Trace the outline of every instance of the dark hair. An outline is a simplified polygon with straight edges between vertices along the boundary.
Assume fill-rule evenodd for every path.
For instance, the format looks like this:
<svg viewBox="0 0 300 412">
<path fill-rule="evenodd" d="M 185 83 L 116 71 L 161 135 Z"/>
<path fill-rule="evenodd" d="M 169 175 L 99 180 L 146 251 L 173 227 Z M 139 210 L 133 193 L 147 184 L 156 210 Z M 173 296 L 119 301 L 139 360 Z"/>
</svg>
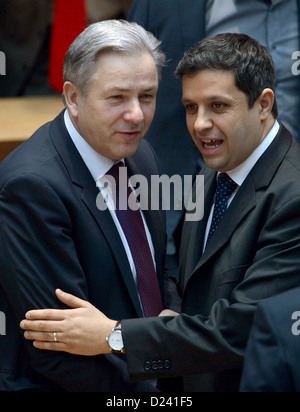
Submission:
<svg viewBox="0 0 300 412">
<path fill-rule="evenodd" d="M 265 88 L 271 88 L 275 94 L 275 66 L 269 51 L 255 40 L 244 34 L 238 34 L 226 33 L 205 39 L 198 43 L 185 53 L 176 70 L 175 74 L 180 77 L 198 72 L 206 69 L 213 70 L 219 70 L 234 71 L 236 79 L 236 86 L 248 96 L 249 106 L 251 109 L 254 104 Z M 278 109 L 276 99 L 275 99 L 272 113 L 276 119 L 278 116 Z"/>
</svg>

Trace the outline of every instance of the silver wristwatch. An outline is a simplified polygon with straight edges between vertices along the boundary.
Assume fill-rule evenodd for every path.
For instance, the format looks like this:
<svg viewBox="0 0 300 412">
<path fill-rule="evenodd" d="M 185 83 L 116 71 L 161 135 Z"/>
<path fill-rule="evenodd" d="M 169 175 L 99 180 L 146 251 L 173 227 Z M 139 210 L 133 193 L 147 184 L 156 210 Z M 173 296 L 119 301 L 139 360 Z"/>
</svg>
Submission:
<svg viewBox="0 0 300 412">
<path fill-rule="evenodd" d="M 113 328 L 112 332 L 109 337 L 105 338 L 113 354 L 125 354 L 124 345 L 122 335 L 122 331 L 121 322 L 123 321 L 118 321 L 115 327 Z"/>
</svg>

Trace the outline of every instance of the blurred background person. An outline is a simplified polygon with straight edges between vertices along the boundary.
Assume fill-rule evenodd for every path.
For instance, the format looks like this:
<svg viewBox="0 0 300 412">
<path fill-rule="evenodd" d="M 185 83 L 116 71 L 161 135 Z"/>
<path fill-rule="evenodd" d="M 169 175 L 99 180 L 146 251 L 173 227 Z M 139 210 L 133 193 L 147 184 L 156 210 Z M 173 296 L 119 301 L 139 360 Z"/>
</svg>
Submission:
<svg viewBox="0 0 300 412">
<path fill-rule="evenodd" d="M 0 0 L 0 50 L 6 54 L 6 76 L 0 76 L 0 97 L 35 95 L 47 95 L 56 94 L 60 92 L 49 85 L 49 53 L 51 41 L 51 34 L 54 17 L 54 6 L 59 4 L 66 5 L 69 0 Z M 73 22 L 76 8 L 79 3 L 84 3 L 86 15 L 86 23 L 92 23 L 109 19 L 120 18 L 126 18 L 133 0 L 72 0 L 70 3 L 69 12 L 65 14 L 65 19 L 63 23 L 66 29 L 68 24 Z M 80 27 L 68 46 L 84 28 Z"/>
<path fill-rule="evenodd" d="M 270 50 L 276 67 L 276 91 L 280 115 L 280 119 L 293 134 L 296 139 L 300 141 L 298 122 L 300 115 L 300 76 L 294 76 L 292 72 L 292 66 L 294 62 L 291 57 L 296 50 L 300 50 L 300 0 L 188 0 L 135 0 L 127 19 L 137 22 L 156 35 L 162 42 L 162 49 L 167 54 L 168 64 L 164 69 L 158 95 L 156 115 L 149 131 L 146 137 L 153 147 L 158 155 L 163 173 L 171 176 L 175 174 L 195 176 L 203 164 L 202 158 L 193 144 L 186 127 L 185 111 L 181 103 L 181 83 L 173 74 L 184 52 L 191 46 L 205 37 L 211 37 L 217 34 L 227 32 L 244 33 L 254 38 Z M 182 212 L 177 210 L 171 210 L 167 215 L 168 247 L 168 266 L 171 271 L 177 272 L 177 263 L 178 248 L 176 232 L 179 232 Z M 182 199 L 174 199 L 174 204 L 180 205 Z"/>
<path fill-rule="evenodd" d="M 259 304 L 255 318 L 247 348 L 241 386 L 241 392 L 300 392 L 300 370 L 299 366 L 300 350 L 299 338 L 300 332 L 299 312 L 300 306 L 299 300 L 300 292 L 300 288 L 296 288 L 271 298 L 270 298 Z"/>
</svg>

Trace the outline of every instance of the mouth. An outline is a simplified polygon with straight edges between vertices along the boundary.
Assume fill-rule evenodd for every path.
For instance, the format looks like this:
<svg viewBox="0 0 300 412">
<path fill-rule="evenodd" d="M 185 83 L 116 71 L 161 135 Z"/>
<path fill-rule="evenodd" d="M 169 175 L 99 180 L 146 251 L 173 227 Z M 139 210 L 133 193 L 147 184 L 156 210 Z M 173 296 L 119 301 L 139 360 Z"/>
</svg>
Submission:
<svg viewBox="0 0 300 412">
<path fill-rule="evenodd" d="M 200 139 L 202 148 L 203 154 L 209 155 L 210 154 L 214 154 L 223 146 L 224 140 L 220 139 Z"/>
<path fill-rule="evenodd" d="M 136 130 L 134 131 L 119 131 L 118 134 L 125 138 L 127 140 L 135 140 L 141 133 L 141 131 L 140 130 Z"/>
</svg>

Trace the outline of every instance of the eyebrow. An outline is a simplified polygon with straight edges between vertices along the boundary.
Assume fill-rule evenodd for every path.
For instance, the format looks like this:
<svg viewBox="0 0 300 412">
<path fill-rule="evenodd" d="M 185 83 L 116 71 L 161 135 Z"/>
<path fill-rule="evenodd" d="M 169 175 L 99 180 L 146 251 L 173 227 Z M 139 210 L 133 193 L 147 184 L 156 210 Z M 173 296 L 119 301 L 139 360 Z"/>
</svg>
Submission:
<svg viewBox="0 0 300 412">
<path fill-rule="evenodd" d="M 234 104 L 236 99 L 225 96 L 219 95 L 214 95 L 205 99 L 207 101 L 224 101 L 228 103 L 229 104 Z M 183 104 L 189 103 L 193 103 L 194 101 L 188 98 L 183 98 L 182 101 Z"/>
<path fill-rule="evenodd" d="M 120 87 L 117 86 L 110 88 L 104 91 L 107 93 L 127 93 L 132 91 L 132 89 L 128 88 Z M 154 85 L 150 87 L 142 90 L 141 93 L 145 93 L 155 91 L 157 90 L 157 85 Z"/>
</svg>

